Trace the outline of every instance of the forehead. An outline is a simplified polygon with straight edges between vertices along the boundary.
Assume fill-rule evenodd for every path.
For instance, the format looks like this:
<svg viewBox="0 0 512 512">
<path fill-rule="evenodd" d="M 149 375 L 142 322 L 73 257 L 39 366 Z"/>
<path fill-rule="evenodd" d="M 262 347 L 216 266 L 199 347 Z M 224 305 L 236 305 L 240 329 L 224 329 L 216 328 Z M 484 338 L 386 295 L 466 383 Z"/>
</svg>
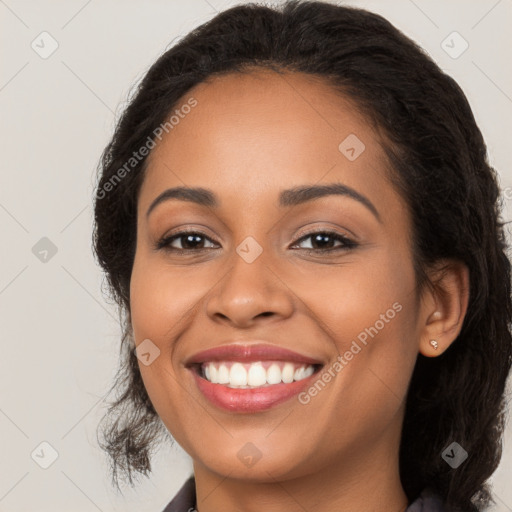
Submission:
<svg viewBox="0 0 512 512">
<path fill-rule="evenodd" d="M 377 135 L 353 103 L 320 78 L 302 73 L 279 73 L 268 70 L 258 70 L 245 73 L 235 73 L 213 77 L 190 90 L 174 107 L 173 113 L 193 97 L 197 104 L 184 113 L 157 145 L 149 157 L 147 170 L 140 197 L 142 208 L 165 188 L 179 186 L 205 186 L 216 190 L 229 202 L 248 207 L 247 200 L 267 196 L 277 199 L 278 190 L 302 183 L 339 182 L 361 190 L 368 195 L 382 195 L 384 186 L 389 186 L 386 177 L 386 158 Z"/>
</svg>

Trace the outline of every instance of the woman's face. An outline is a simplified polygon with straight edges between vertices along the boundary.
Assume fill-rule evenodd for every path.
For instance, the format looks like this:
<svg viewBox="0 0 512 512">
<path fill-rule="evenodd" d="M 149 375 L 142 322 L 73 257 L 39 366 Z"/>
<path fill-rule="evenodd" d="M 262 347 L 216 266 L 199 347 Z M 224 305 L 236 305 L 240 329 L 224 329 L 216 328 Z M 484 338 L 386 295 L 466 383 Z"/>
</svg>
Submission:
<svg viewBox="0 0 512 512">
<path fill-rule="evenodd" d="M 193 96 L 198 104 L 183 114 L 152 152 L 138 202 L 137 246 L 131 282 L 131 317 L 140 359 L 140 370 L 151 401 L 169 431 L 200 467 L 218 474 L 258 481 L 293 478 L 346 465 L 354 475 L 359 464 L 368 467 L 397 457 L 406 392 L 418 352 L 421 324 L 421 302 L 416 287 L 411 248 L 411 220 L 405 204 L 387 179 L 386 159 L 376 133 L 349 103 L 324 84 L 304 75 L 258 71 L 247 75 L 230 74 L 196 86 L 176 108 Z M 207 382 L 189 362 L 200 352 L 220 346 L 253 346 L 258 344 L 291 350 L 296 356 L 265 352 L 246 360 L 247 352 L 195 357 L 194 361 L 212 363 L 225 380 L 227 371 L 231 385 L 244 382 L 245 374 L 256 384 L 247 390 Z M 172 187 L 206 188 L 215 199 L 204 205 L 190 193 L 188 200 L 170 195 L 148 211 L 157 197 Z M 312 375 L 300 371 L 300 355 L 323 366 Z M 290 193 L 303 187 L 321 187 L 332 186 L 331 193 Z M 286 382 L 262 387 L 257 379 L 268 378 L 272 366 L 272 375 Z M 184 231 L 197 233 L 169 239 L 166 247 L 157 248 L 159 241 Z M 298 381 L 286 384 L 292 374 Z"/>
</svg>

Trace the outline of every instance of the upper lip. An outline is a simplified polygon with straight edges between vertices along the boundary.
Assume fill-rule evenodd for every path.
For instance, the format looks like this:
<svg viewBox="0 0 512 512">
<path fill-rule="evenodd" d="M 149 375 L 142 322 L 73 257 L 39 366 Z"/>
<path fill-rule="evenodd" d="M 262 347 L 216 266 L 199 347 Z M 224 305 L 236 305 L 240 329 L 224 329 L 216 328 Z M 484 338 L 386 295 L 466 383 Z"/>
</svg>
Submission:
<svg viewBox="0 0 512 512">
<path fill-rule="evenodd" d="M 229 361 L 252 362 L 267 360 L 277 360 L 294 362 L 315 365 L 323 365 L 322 361 L 293 351 L 280 346 L 264 343 L 237 343 L 235 342 L 214 347 L 194 354 L 185 361 L 185 366 L 189 366 L 211 361 Z"/>
</svg>

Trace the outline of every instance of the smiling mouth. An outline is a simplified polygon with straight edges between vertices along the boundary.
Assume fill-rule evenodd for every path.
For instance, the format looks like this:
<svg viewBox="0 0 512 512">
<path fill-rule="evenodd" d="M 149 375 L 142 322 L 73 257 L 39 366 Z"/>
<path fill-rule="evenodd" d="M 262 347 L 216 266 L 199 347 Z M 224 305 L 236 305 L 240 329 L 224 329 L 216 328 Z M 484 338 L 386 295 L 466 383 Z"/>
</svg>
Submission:
<svg viewBox="0 0 512 512">
<path fill-rule="evenodd" d="M 308 364 L 289 361 L 275 360 L 266 360 L 247 363 L 229 360 L 230 361 L 215 361 L 193 364 L 191 368 L 198 376 L 212 384 L 218 384 L 235 389 L 253 389 L 264 388 L 282 384 L 289 384 L 306 379 L 322 368 L 323 364 Z"/>
</svg>

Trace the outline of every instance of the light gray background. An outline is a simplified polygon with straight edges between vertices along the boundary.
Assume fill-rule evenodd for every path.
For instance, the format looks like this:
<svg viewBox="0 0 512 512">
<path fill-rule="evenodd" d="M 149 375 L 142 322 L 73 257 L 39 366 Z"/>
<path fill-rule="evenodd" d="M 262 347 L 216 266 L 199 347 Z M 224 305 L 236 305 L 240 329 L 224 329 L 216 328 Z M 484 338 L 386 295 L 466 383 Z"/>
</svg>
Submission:
<svg viewBox="0 0 512 512">
<path fill-rule="evenodd" d="M 102 276 L 91 255 L 92 203 L 95 166 L 121 112 L 129 90 L 168 45 L 225 8 L 241 2 L 217 0 L 150 1 L 92 0 L 44 1 L 0 0 L 0 42 L 3 49 L 0 70 L 1 163 L 0 212 L 1 235 L 0 300 L 2 347 L 0 374 L 0 511 L 34 511 L 160 511 L 191 473 L 191 462 L 181 449 L 164 447 L 154 461 L 153 477 L 122 497 L 110 489 L 106 459 L 95 443 L 95 428 L 104 411 L 102 402 L 117 366 L 119 331 L 115 309 L 101 295 Z M 488 145 L 491 163 L 499 170 L 507 198 L 505 213 L 507 220 L 512 214 L 511 132 L 512 74 L 509 62 L 511 44 L 512 0 L 409 0 L 353 1 L 349 3 L 379 12 L 423 46 L 443 68 L 457 80 L 467 94 Z M 512 432 L 508 427 L 502 464 L 493 478 L 499 511 L 512 511 Z M 43 440 L 53 445 L 59 457 L 48 469 L 42 469 L 30 456 Z M 455 30 L 469 43 L 469 48 L 455 60 L 444 51 L 440 43 Z M 50 238 L 58 252 L 43 263 L 31 250 L 42 237 Z M 38 35 L 45 30 L 58 42 L 59 48 L 45 60 L 31 48 L 31 42 L 48 52 L 51 41 Z"/>
</svg>

